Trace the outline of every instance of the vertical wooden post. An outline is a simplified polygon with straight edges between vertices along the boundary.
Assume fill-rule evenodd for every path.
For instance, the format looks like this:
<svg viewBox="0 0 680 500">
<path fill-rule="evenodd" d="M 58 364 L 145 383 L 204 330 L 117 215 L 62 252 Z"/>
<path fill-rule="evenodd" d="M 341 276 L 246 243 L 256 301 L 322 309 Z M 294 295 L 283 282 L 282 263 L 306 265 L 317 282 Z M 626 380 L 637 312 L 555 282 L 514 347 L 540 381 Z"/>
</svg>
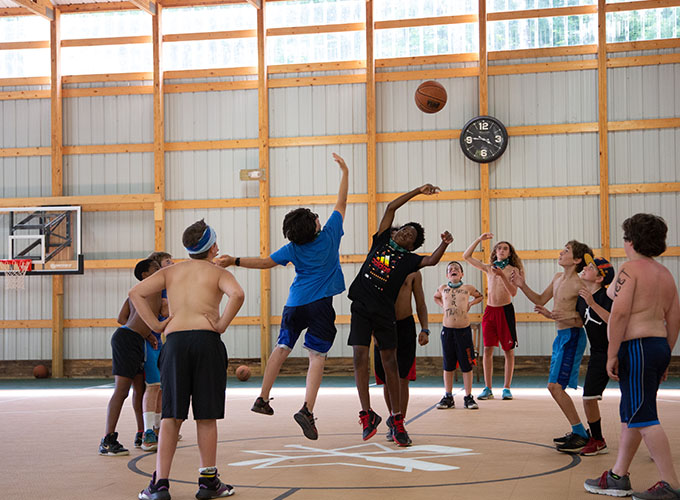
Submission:
<svg viewBox="0 0 680 500">
<path fill-rule="evenodd" d="M 156 13 L 152 17 L 153 82 L 154 143 L 154 185 L 155 193 L 159 194 L 161 201 L 156 203 L 154 207 L 154 247 L 156 251 L 165 251 L 165 170 L 164 105 L 164 87 L 162 63 L 162 6 L 158 3 Z"/>
<path fill-rule="evenodd" d="M 61 47 L 60 14 L 59 9 L 55 5 L 54 12 L 54 18 L 50 23 L 51 77 L 51 174 L 52 196 L 63 196 L 63 114 L 61 68 Z M 52 377 L 59 378 L 64 376 L 64 280 L 62 275 L 52 277 Z"/>
<path fill-rule="evenodd" d="M 259 140 L 259 168 L 264 171 L 264 179 L 259 181 L 260 214 L 260 257 L 267 257 L 270 253 L 270 236 L 269 232 L 270 220 L 269 163 L 269 116 L 268 93 L 268 75 L 266 55 L 266 32 L 265 17 L 266 1 L 262 0 L 262 6 L 257 11 L 258 61 L 258 98 Z M 261 369 L 263 373 L 271 351 L 271 305 L 271 272 L 268 268 L 260 271 L 261 297 L 260 317 Z"/>
<path fill-rule="evenodd" d="M 599 147 L 600 218 L 601 236 L 601 249 L 603 257 L 610 259 L 611 251 L 609 210 L 609 189 L 608 166 L 608 120 L 607 97 L 607 77 L 606 20 L 606 0 L 598 0 L 598 51 L 597 55 L 598 63 L 598 125 Z"/>
<path fill-rule="evenodd" d="M 486 0 L 479 0 L 478 5 L 479 51 L 479 111 L 480 115 L 488 115 L 488 76 L 487 41 Z M 480 164 L 480 191 L 481 233 L 490 232 L 490 198 L 489 175 L 489 163 Z M 488 262 L 491 253 L 490 240 L 483 240 L 482 247 L 484 257 L 483 261 Z M 486 279 L 483 283 L 484 293 L 484 305 L 486 305 Z"/>
<path fill-rule="evenodd" d="M 374 41 L 373 0 L 366 0 L 366 90 L 367 164 L 367 186 L 368 204 L 367 208 L 369 247 L 371 242 L 371 237 L 377 230 L 377 184 L 376 161 L 376 95 L 375 72 Z"/>
</svg>

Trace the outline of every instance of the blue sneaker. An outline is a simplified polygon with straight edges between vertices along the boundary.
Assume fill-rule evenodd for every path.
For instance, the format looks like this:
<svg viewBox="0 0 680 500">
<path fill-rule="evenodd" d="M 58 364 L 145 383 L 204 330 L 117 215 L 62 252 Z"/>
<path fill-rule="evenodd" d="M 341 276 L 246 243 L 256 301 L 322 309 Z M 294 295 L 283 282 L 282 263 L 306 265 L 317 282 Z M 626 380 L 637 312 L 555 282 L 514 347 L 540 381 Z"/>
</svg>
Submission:
<svg viewBox="0 0 680 500">
<path fill-rule="evenodd" d="M 504 388 L 502 392 L 502 399 L 505 400 L 512 400 L 513 398 L 513 396 L 509 388 Z"/>
<path fill-rule="evenodd" d="M 158 439 L 156 433 L 151 429 L 147 429 L 144 433 L 141 448 L 144 451 L 156 451 L 158 446 Z"/>
<path fill-rule="evenodd" d="M 485 387 L 481 393 L 479 394 L 477 399 L 482 400 L 494 399 L 493 393 L 492 392 L 490 388 L 486 387 Z"/>
</svg>

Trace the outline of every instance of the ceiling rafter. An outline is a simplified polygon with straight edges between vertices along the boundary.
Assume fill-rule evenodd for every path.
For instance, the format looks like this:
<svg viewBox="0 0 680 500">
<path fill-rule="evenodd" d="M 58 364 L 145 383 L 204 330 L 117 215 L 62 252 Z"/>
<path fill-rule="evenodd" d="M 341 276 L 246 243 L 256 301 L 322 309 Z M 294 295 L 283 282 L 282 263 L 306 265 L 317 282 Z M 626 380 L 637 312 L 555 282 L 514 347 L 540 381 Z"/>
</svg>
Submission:
<svg viewBox="0 0 680 500">
<path fill-rule="evenodd" d="M 34 14 L 38 15 L 50 21 L 53 21 L 55 17 L 54 12 L 54 7 L 53 3 L 48 0 L 14 0 L 12 1 Z"/>
</svg>

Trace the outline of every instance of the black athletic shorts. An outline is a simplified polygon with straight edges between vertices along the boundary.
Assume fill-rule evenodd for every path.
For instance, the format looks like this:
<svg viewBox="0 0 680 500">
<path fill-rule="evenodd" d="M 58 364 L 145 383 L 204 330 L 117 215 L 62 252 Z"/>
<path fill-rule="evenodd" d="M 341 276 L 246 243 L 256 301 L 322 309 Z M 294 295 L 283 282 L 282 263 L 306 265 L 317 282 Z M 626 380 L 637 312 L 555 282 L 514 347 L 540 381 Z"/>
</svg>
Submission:
<svg viewBox="0 0 680 500">
<path fill-rule="evenodd" d="M 397 349 L 397 356 L 399 375 L 400 378 L 410 380 L 416 380 L 416 328 L 413 316 L 409 316 L 396 322 L 398 342 Z M 376 383 L 380 385 L 384 384 L 385 376 L 384 370 L 379 349 L 375 345 L 374 363 Z"/>
<path fill-rule="evenodd" d="M 442 327 L 441 339 L 443 354 L 443 371 L 454 371 L 458 364 L 462 372 L 466 373 L 471 371 L 474 364 L 476 364 L 475 359 L 474 347 L 470 325 L 464 328 L 452 328 Z"/>
<path fill-rule="evenodd" d="M 591 350 L 590 357 L 585 378 L 583 393 L 582 399 L 592 399 L 601 400 L 603 392 L 607 385 L 610 379 L 607 373 L 606 367 L 607 361 L 607 351 Z"/>
<path fill-rule="evenodd" d="M 143 373 L 144 368 L 145 350 L 145 342 L 141 335 L 134 331 L 122 325 L 115 331 L 111 339 L 112 353 L 112 372 L 114 376 L 117 375 L 132 379 L 137 375 Z"/>
<path fill-rule="evenodd" d="M 388 310 L 376 310 L 368 308 L 362 303 L 356 300 L 351 303 L 351 318 L 350 333 L 348 339 L 348 345 L 353 345 L 369 346 L 371 341 L 371 336 L 375 336 L 377 349 L 393 349 L 397 347 L 397 336 L 395 312 L 393 307 Z"/>
<path fill-rule="evenodd" d="M 162 393 L 162 418 L 187 419 L 190 401 L 195 420 L 220 419 L 224 418 L 228 358 L 226 348 L 217 332 L 205 330 L 190 330 L 188 331 L 179 331 L 168 334 L 159 358 Z"/>
</svg>

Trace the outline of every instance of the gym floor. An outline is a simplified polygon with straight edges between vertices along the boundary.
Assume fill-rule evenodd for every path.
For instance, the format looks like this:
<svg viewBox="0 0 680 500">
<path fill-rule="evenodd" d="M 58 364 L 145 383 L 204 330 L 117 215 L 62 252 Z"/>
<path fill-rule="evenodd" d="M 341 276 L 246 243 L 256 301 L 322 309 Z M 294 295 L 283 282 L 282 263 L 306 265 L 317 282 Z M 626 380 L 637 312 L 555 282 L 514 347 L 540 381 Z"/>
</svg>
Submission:
<svg viewBox="0 0 680 500">
<path fill-rule="evenodd" d="M 292 417 L 304 400 L 304 378 L 282 376 L 273 387 L 273 417 L 256 414 L 249 411 L 262 379 L 255 377 L 244 383 L 229 377 L 226 418 L 219 422 L 218 465 L 222 480 L 235 486 L 238 499 L 414 499 L 438 497 L 445 499 L 594 499 L 582 487 L 584 479 L 596 477 L 614 464 L 620 431 L 618 415 L 619 388 L 608 389 L 601 404 L 603 432 L 611 453 L 589 458 L 555 452 L 551 439 L 571 429 L 545 388 L 546 379 L 517 377 L 513 385 L 514 400 L 479 401 L 480 410 L 464 410 L 460 382 L 456 382 L 456 409 L 439 411 L 435 407 L 443 392 L 440 377 L 422 377 L 413 383 L 406 424 L 414 446 L 402 449 L 386 441 L 384 420 L 375 436 L 364 443 L 358 421 L 358 397 L 350 377 L 325 377 L 315 410 L 320 437 L 316 442 L 305 439 Z M 0 417 L 2 424 L 2 444 L 0 490 L 4 499 L 34 498 L 67 499 L 132 499 L 146 485 L 155 466 L 155 454 L 133 448 L 135 424 L 129 397 L 126 402 L 118 427 L 120 442 L 131 451 L 128 457 L 100 457 L 96 449 L 103 434 L 106 408 L 113 389 L 112 380 L 44 380 L 0 380 Z M 171 475 L 172 499 L 195 498 L 198 461 L 195 425 L 190 420 L 184 424 Z M 680 439 L 680 378 L 664 382 L 658 396 L 659 415 L 673 448 L 676 470 L 680 470 Z M 658 480 L 656 468 L 643 443 L 631 466 L 631 481 L 635 490 L 644 490 Z M 384 419 L 387 415 L 380 388 L 371 388 L 372 406 Z M 581 414 L 580 391 L 570 391 Z M 477 382 L 473 395 L 482 390 Z"/>
</svg>

